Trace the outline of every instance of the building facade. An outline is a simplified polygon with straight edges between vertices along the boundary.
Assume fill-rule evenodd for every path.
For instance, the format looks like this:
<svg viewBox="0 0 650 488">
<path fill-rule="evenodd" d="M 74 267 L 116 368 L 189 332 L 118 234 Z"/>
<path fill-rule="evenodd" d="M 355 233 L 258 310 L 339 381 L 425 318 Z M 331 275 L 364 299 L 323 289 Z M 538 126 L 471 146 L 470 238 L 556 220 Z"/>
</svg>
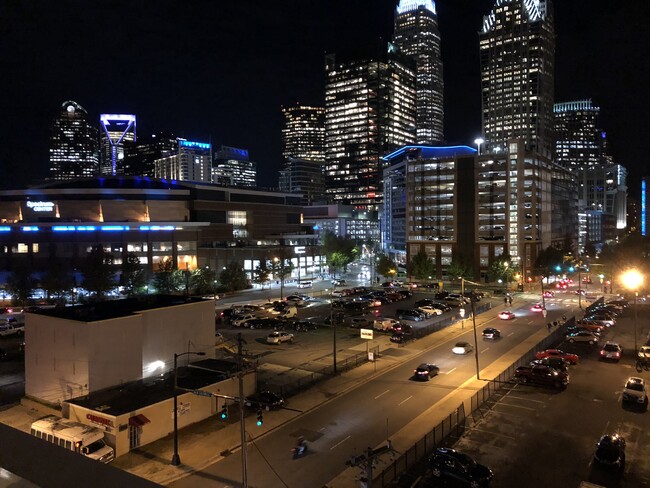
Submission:
<svg viewBox="0 0 650 488">
<path fill-rule="evenodd" d="M 591 100 L 580 100 L 554 104 L 554 128 L 556 136 L 555 150 L 557 164 L 573 170 L 578 170 L 597 167 L 601 165 L 605 151 L 606 141 L 605 132 L 600 129 L 599 120 L 600 107 L 592 105 Z"/>
<path fill-rule="evenodd" d="M 154 161 L 155 177 L 158 178 L 183 181 L 208 182 L 212 182 L 212 151 L 211 144 L 193 141 L 189 141 L 182 139 L 178 139 L 176 151 L 163 153 L 163 157 Z"/>
<path fill-rule="evenodd" d="M 437 279 L 448 279 L 447 270 L 452 261 L 470 263 L 476 280 L 488 281 L 490 265 L 501 256 L 509 256 L 523 277 L 535 276 L 534 263 L 540 251 L 550 246 L 562 244 L 574 235 L 577 218 L 577 192 L 571 173 L 528 149 L 524 141 L 510 140 L 505 151 L 477 156 L 475 150 L 466 146 L 437 147 L 421 146 L 406 146 L 385 157 L 390 166 L 385 172 L 387 185 L 391 184 L 397 211 L 404 207 L 405 216 L 402 220 L 385 217 L 383 235 L 392 237 L 382 243 L 385 252 L 405 247 L 407 262 L 422 249 L 435 261 L 437 269 Z M 400 242 L 401 228 L 405 228 L 405 242 Z M 405 204 L 400 204 L 403 194 Z M 391 170 L 395 174 L 389 179 Z"/>
<path fill-rule="evenodd" d="M 378 210 L 383 201 L 381 178 L 384 164 L 380 157 L 395 148 L 415 141 L 416 105 L 416 86 L 415 69 L 413 61 L 401 55 L 390 43 L 387 52 L 375 57 L 356 57 L 344 60 L 333 55 L 326 56 L 325 131 L 325 174 L 328 199 L 334 203 L 353 205 L 371 210 Z"/>
<path fill-rule="evenodd" d="M 178 138 L 172 134 L 164 133 L 158 133 L 145 136 L 140 136 L 135 144 L 130 144 L 125 147 L 125 158 L 123 166 L 123 175 L 130 176 L 155 177 L 155 161 L 162 158 L 178 149 Z"/>
<path fill-rule="evenodd" d="M 128 114 L 101 114 L 100 119 L 100 149 L 101 153 L 100 170 L 100 174 L 105 175 L 114 175 L 123 174 L 123 166 L 125 155 L 125 146 L 136 141 L 136 116 Z"/>
<path fill-rule="evenodd" d="M 494 7 L 484 19 L 482 28 L 479 34 L 480 48 L 483 134 L 486 152 L 504 150 L 508 139 L 523 139 L 530 149 L 549 159 L 554 152 L 553 120 L 554 88 L 554 61 L 555 47 L 552 0 L 496 0 Z"/>
<path fill-rule="evenodd" d="M 413 58 L 416 63 L 416 110 L 417 144 L 433 144 L 444 140 L 443 69 L 441 54 L 441 38 L 438 26 L 438 18 L 435 4 L 433 0 L 400 0 L 395 11 L 393 42 L 404 54 Z"/>
<path fill-rule="evenodd" d="M 49 151 L 49 174 L 48 179 L 57 180 L 66 180 L 96 176 L 99 172 L 99 144 L 97 127 L 90 121 L 87 111 L 80 105 L 73 101 L 66 101 L 62 105 L 60 110 L 51 127 Z"/>
<path fill-rule="evenodd" d="M 212 168 L 212 182 L 220 185 L 238 187 L 257 187 L 257 167 L 255 162 L 249 160 L 249 155 L 248 150 L 226 146 L 221 146 L 219 150 L 215 152 Z"/>
<path fill-rule="evenodd" d="M 332 204 L 334 205 L 314 205 L 304 208 L 304 222 L 310 225 L 315 232 L 319 237 L 326 232 L 356 241 L 358 243 L 378 242 L 380 237 L 378 212 L 358 209 L 353 206 Z"/>
<path fill-rule="evenodd" d="M 321 162 L 290 158 L 285 163 L 285 168 L 279 172 L 279 190 L 282 192 L 296 193 L 301 194 L 301 201 L 303 205 L 310 205 L 325 202 L 325 178 L 323 172 L 323 163 Z"/>
</svg>

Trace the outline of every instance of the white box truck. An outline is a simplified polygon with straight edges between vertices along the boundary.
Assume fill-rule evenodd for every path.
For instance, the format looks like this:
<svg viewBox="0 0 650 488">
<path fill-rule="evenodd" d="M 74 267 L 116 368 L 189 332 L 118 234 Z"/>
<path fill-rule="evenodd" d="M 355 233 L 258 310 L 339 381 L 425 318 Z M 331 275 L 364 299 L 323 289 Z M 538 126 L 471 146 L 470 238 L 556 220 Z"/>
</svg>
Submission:
<svg viewBox="0 0 650 488">
<path fill-rule="evenodd" d="M 104 433 L 100 429 L 66 419 L 50 415 L 33 422 L 31 426 L 30 433 L 34 436 L 46 441 L 104 463 L 110 463 L 115 457 L 113 448 L 107 445 L 104 440 Z"/>
</svg>

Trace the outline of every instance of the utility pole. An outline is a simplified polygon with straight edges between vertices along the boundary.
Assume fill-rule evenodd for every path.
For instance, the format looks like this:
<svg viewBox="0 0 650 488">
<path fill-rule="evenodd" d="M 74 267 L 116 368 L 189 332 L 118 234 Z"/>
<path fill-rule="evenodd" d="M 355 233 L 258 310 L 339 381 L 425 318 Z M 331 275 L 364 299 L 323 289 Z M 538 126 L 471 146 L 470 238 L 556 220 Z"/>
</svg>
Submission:
<svg viewBox="0 0 650 488">
<path fill-rule="evenodd" d="M 242 334 L 238 332 L 237 337 L 237 354 L 239 370 L 239 404 L 240 414 L 241 436 L 242 468 L 242 488 L 248 488 L 247 473 L 247 445 L 246 440 L 245 417 L 244 385 L 243 362 L 243 356 L 242 347 L 243 343 Z"/>
<path fill-rule="evenodd" d="M 345 463 L 347 466 L 356 467 L 358 466 L 365 470 L 365 488 L 372 488 L 373 478 L 373 465 L 376 459 L 381 455 L 388 452 L 396 452 L 392 447 L 391 441 L 387 439 L 387 444 L 374 450 L 369 447 L 366 449 L 365 453 L 358 456 L 353 456 Z"/>
<path fill-rule="evenodd" d="M 478 344 L 476 326 L 475 310 L 474 289 L 472 291 L 470 299 L 472 315 L 473 327 L 473 332 L 475 344 L 475 353 L 476 371 L 476 375 L 478 381 L 480 378 L 479 371 L 480 371 L 479 367 Z"/>
</svg>

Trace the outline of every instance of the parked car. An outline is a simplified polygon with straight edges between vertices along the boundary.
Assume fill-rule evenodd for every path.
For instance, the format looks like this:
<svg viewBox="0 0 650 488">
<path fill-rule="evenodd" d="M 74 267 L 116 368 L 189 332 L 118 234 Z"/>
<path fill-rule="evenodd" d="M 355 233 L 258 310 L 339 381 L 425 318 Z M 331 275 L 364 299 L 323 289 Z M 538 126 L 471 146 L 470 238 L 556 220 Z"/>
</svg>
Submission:
<svg viewBox="0 0 650 488">
<path fill-rule="evenodd" d="M 436 449 L 429 458 L 428 462 L 431 473 L 434 478 L 450 478 L 468 486 L 477 487 L 484 487 L 489 485 L 493 477 L 493 473 L 491 469 L 483 465 L 478 463 L 470 457 L 453 449 L 440 447 Z"/>
<path fill-rule="evenodd" d="M 560 371 L 550 367 L 551 366 L 537 365 L 531 366 L 520 366 L 515 371 L 515 378 L 522 383 L 528 383 L 546 386 L 550 386 L 559 389 L 566 387 L 569 382 L 569 376 L 567 372 Z"/>
<path fill-rule="evenodd" d="M 305 304 L 305 301 L 303 297 L 299 295 L 290 295 L 285 298 L 286 302 L 290 302 L 294 305 L 297 306 L 301 306 Z"/>
<path fill-rule="evenodd" d="M 374 320 L 373 327 L 376 330 L 383 331 L 387 331 L 392 330 L 395 326 L 401 324 L 397 319 L 389 318 L 379 318 Z"/>
<path fill-rule="evenodd" d="M 285 403 L 284 399 L 279 395 L 270 391 L 263 391 L 252 394 L 245 398 L 244 405 L 253 409 L 263 409 L 265 410 L 278 409 L 283 407 Z"/>
<path fill-rule="evenodd" d="M 648 400 L 645 383 L 644 379 L 639 377 L 629 377 L 624 386 L 622 397 L 622 402 L 624 403 L 629 402 L 647 405 Z"/>
<path fill-rule="evenodd" d="M 346 284 L 346 280 L 344 279 L 332 279 L 331 281 L 332 285 L 337 286 L 345 286 Z"/>
<path fill-rule="evenodd" d="M 592 324 L 599 325 L 606 327 L 611 327 L 615 325 L 615 320 L 607 318 L 602 316 L 597 316 L 591 315 L 583 318 L 580 322 L 584 322 Z"/>
<path fill-rule="evenodd" d="M 515 318 L 515 314 L 511 311 L 507 311 L 507 310 L 499 313 L 498 316 L 501 320 L 510 320 Z"/>
<path fill-rule="evenodd" d="M 286 342 L 292 343 L 294 339 L 294 335 L 290 333 L 282 331 L 274 331 L 267 336 L 266 341 L 269 344 L 280 344 Z"/>
<path fill-rule="evenodd" d="M 558 357 L 563 359 L 574 365 L 579 363 L 579 356 L 575 354 L 565 352 L 561 350 L 557 349 L 547 349 L 547 350 L 536 352 L 536 359 L 542 359 L 548 357 Z"/>
<path fill-rule="evenodd" d="M 600 338 L 602 334 L 602 330 L 592 329 L 582 326 L 568 326 L 565 331 L 565 335 L 570 335 L 575 334 L 579 332 L 590 332 L 594 334 Z"/>
<path fill-rule="evenodd" d="M 567 372 L 569 363 L 565 360 L 561 358 L 557 357 L 548 357 L 541 359 L 537 359 L 530 362 L 531 367 L 537 365 L 550 367 L 558 371 Z"/>
<path fill-rule="evenodd" d="M 390 341 L 394 343 L 401 344 L 406 342 L 412 338 L 413 337 L 409 334 L 408 334 L 403 331 L 394 331 L 390 337 Z"/>
<path fill-rule="evenodd" d="M 318 328 L 317 324 L 314 322 L 306 320 L 298 320 L 292 322 L 291 325 L 294 330 L 299 331 L 317 330 Z"/>
<path fill-rule="evenodd" d="M 424 312 L 430 316 L 438 315 L 442 315 L 443 311 L 440 309 L 436 307 L 430 306 L 421 306 L 423 307 L 418 307 L 418 310 L 420 310 Z"/>
<path fill-rule="evenodd" d="M 397 293 L 405 297 L 405 298 L 409 298 L 413 296 L 413 292 L 412 291 L 408 289 L 403 289 L 405 290 L 397 290 L 396 293 Z"/>
<path fill-rule="evenodd" d="M 436 301 L 432 299 L 428 298 L 418 300 L 414 303 L 414 307 L 418 308 L 426 306 L 436 306 Z"/>
<path fill-rule="evenodd" d="M 414 371 L 413 379 L 420 380 L 428 381 L 432 377 L 438 375 L 439 371 L 439 367 L 434 364 L 428 363 L 421 363 Z"/>
<path fill-rule="evenodd" d="M 408 335 L 412 334 L 412 326 L 399 322 L 396 324 L 394 324 L 391 330 L 394 333 L 399 332 L 404 333 Z"/>
<path fill-rule="evenodd" d="M 7 359 L 8 355 L 6 350 L 1 348 L 0 349 L 0 361 L 3 360 Z"/>
<path fill-rule="evenodd" d="M 245 314 L 232 319 L 232 325 L 236 327 L 246 327 L 246 324 L 250 321 L 258 318 L 257 315 L 253 314 Z"/>
<path fill-rule="evenodd" d="M 500 332 L 498 329 L 494 328 L 487 328 L 482 331 L 482 335 L 484 339 L 498 339 L 501 337 Z"/>
<path fill-rule="evenodd" d="M 353 317 L 348 320 L 348 324 L 350 327 L 357 328 L 368 328 L 373 324 L 373 320 L 371 318 L 363 317 Z"/>
<path fill-rule="evenodd" d="M 278 327 L 284 325 L 284 321 L 280 320 L 276 318 L 267 317 L 265 318 L 257 318 L 249 320 L 242 325 L 246 328 L 256 329 L 265 328 L 271 328 Z"/>
<path fill-rule="evenodd" d="M 548 290 L 544 292 L 543 295 L 544 298 L 553 298 L 554 296 L 554 292 L 549 290 Z"/>
<path fill-rule="evenodd" d="M 607 342 L 603 347 L 600 352 L 600 359 L 603 360 L 611 359 L 617 362 L 619 361 L 622 355 L 622 348 L 619 344 L 612 342 Z"/>
<path fill-rule="evenodd" d="M 473 347 L 470 343 L 463 341 L 455 343 L 457 344 L 452 348 L 452 353 L 461 355 L 463 354 L 467 354 L 473 351 Z"/>
<path fill-rule="evenodd" d="M 591 345 L 598 343 L 599 339 L 597 335 L 592 332 L 588 331 L 580 331 L 566 336 L 566 340 L 571 343 L 578 342 L 585 342 Z"/>
<path fill-rule="evenodd" d="M 594 454 L 594 461 L 600 465 L 605 467 L 618 469 L 622 471 L 625 465 L 625 453 L 626 443 L 624 438 L 618 434 L 606 434 L 601 437 L 596 446 L 596 450 Z"/>
<path fill-rule="evenodd" d="M 640 346 L 638 353 L 637 354 L 637 359 L 643 362 L 648 362 L 650 365 L 650 345 Z"/>
<path fill-rule="evenodd" d="M 423 314 L 414 310 L 409 310 L 399 309 L 396 311 L 396 315 L 399 320 L 403 320 L 420 321 L 424 319 Z"/>
<path fill-rule="evenodd" d="M 577 325 L 584 330 L 588 330 L 594 332 L 603 332 L 606 326 L 594 320 L 583 319 L 576 321 Z"/>
</svg>

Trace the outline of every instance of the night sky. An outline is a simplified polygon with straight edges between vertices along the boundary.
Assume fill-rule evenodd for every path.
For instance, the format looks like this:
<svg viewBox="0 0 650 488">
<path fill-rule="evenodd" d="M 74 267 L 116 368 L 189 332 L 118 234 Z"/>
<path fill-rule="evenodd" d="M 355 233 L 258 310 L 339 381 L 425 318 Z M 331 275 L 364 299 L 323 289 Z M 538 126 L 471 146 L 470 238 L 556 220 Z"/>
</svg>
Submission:
<svg viewBox="0 0 650 488">
<path fill-rule="evenodd" d="M 258 184 L 275 187 L 281 160 L 281 106 L 297 103 L 323 105 L 324 54 L 354 48 L 370 48 L 391 38 L 396 0 L 176 0 L 31 0 L 3 0 L 0 15 L 0 188 L 22 188 L 34 179 L 47 176 L 48 137 L 51 120 L 65 100 L 76 100 L 97 120 L 100 113 L 135 113 L 140 135 L 166 130 L 188 139 L 249 149 L 251 158 L 258 163 Z M 601 126 L 607 132 L 613 157 L 631 171 L 630 192 L 638 195 L 638 177 L 647 172 L 643 150 L 648 134 L 650 63 L 647 52 L 650 41 L 650 0 L 560 0 L 555 3 L 557 44 L 556 65 L 556 102 L 588 98 L 601 108 Z M 445 134 L 449 143 L 471 144 L 480 133 L 480 103 L 478 31 L 495 0 L 438 0 L 437 4 L 442 40 L 445 88 Z"/>
</svg>

